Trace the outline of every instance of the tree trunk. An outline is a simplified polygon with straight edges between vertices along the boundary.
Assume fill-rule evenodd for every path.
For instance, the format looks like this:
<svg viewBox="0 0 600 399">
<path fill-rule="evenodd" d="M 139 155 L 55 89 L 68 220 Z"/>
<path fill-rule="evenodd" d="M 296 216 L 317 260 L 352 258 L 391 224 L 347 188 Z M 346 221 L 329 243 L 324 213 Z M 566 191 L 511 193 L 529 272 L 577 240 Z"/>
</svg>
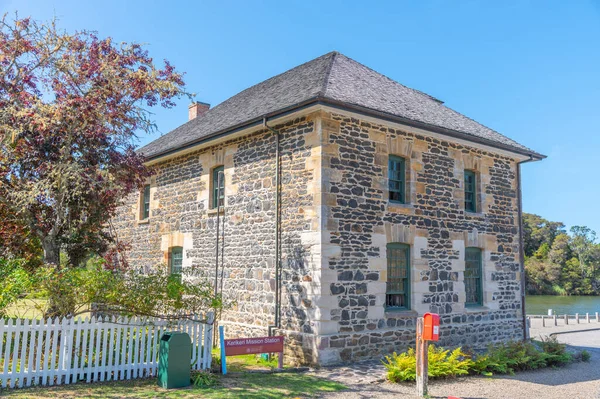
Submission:
<svg viewBox="0 0 600 399">
<path fill-rule="evenodd" d="M 56 237 L 49 236 L 42 239 L 42 245 L 44 253 L 44 262 L 50 264 L 55 264 L 57 267 L 60 266 L 60 246 L 57 241 Z"/>
<path fill-rule="evenodd" d="M 58 268 L 60 268 L 60 246 L 55 236 L 50 235 L 43 238 L 42 241 L 42 245 L 44 253 L 44 263 L 49 264 L 53 264 Z M 50 292 L 44 318 L 65 317 L 61 313 L 61 306 L 59 306 L 60 298 L 59 300 L 60 292 Z"/>
</svg>

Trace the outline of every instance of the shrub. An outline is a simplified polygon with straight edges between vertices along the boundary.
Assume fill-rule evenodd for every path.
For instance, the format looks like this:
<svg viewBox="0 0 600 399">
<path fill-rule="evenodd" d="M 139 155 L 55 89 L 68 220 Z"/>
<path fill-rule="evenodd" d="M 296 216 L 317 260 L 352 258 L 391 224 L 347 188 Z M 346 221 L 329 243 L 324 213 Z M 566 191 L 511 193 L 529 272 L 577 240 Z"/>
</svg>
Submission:
<svg viewBox="0 0 600 399">
<path fill-rule="evenodd" d="M 220 373 L 222 370 L 221 358 L 220 354 L 217 354 L 213 353 L 212 355 L 211 368 L 211 372 L 216 373 Z"/>
<path fill-rule="evenodd" d="M 554 338 L 549 338 L 537 343 L 538 347 L 533 343 L 520 341 L 503 343 L 490 346 L 485 354 L 477 357 L 474 362 L 472 369 L 475 373 L 486 375 L 499 374 L 512 374 L 517 371 L 532 370 L 547 367 L 551 367 L 563 365 L 571 361 L 571 356 L 566 351 L 566 346 L 560 343 Z"/>
<path fill-rule="evenodd" d="M 429 378 L 445 378 L 471 374 L 491 375 L 496 374 L 512 374 L 517 371 L 530 370 L 564 365 L 572 360 L 572 356 L 566 352 L 566 345 L 560 343 L 554 338 L 548 338 L 536 343 L 516 341 L 491 345 L 485 354 L 471 357 L 460 348 L 450 351 L 430 344 L 428 348 L 429 363 L 428 374 Z M 411 348 L 406 352 L 400 354 L 394 353 L 384 359 L 388 379 L 393 382 L 414 381 L 416 377 L 416 363 L 415 350 Z M 582 360 L 589 359 L 589 353 L 582 351 L 581 356 Z"/>
<path fill-rule="evenodd" d="M 95 303 L 104 314 L 118 314 L 126 316 L 134 316 L 155 317 L 170 320 L 177 320 L 203 314 L 212 310 L 217 312 L 224 308 L 220 295 L 214 296 L 211 282 L 200 267 L 185 268 L 179 276 L 174 276 L 162 266 L 144 273 L 136 270 L 120 271 L 106 268 L 104 259 L 95 257 L 88 260 L 86 267 L 57 267 L 53 265 L 46 265 L 30 272 L 21 267 L 7 268 L 0 258 L 0 281 L 7 283 L 0 285 L 0 316 L 5 308 L 27 292 L 26 298 L 46 299 L 46 301 L 38 301 L 32 304 L 47 317 L 61 317 L 76 316 L 88 312 L 91 305 Z"/>
<path fill-rule="evenodd" d="M 552 336 L 548 338 L 542 338 L 540 342 L 539 341 L 539 346 L 546 356 L 546 360 L 547 366 L 551 366 L 551 367 L 564 365 L 572 361 L 572 357 L 566 350 L 566 344 L 560 343 L 555 336 Z"/>
<path fill-rule="evenodd" d="M 591 358 L 591 356 L 589 352 L 586 350 L 584 350 L 580 352 L 581 360 L 585 362 L 589 362 Z"/>
<path fill-rule="evenodd" d="M 416 357 L 414 348 L 409 348 L 407 352 L 399 354 L 395 352 L 391 356 L 386 356 L 383 362 L 387 372 L 387 379 L 393 382 L 412 381 L 416 380 Z"/>
<path fill-rule="evenodd" d="M 428 350 L 429 365 L 428 370 L 428 376 L 431 378 L 440 378 L 455 377 L 461 375 L 467 375 L 472 365 L 472 361 L 469 356 L 464 353 L 460 347 L 452 351 L 439 347 L 438 349 L 433 345 L 429 345 Z M 387 370 L 389 380 L 393 382 L 408 381 L 414 381 L 416 378 L 416 357 L 414 349 L 410 348 L 407 352 L 400 354 L 394 353 L 390 356 L 386 356 L 384 363 Z"/>
<path fill-rule="evenodd" d="M 218 383 L 218 377 L 214 374 L 209 371 L 200 371 L 192 370 L 191 375 L 191 381 L 194 386 L 200 388 L 208 388 L 214 386 Z"/>
<path fill-rule="evenodd" d="M 17 302 L 31 287 L 31 279 L 25 267 L 26 262 L 22 259 L 8 259 L 0 258 L 0 280 L 2 283 L 0 286 L 0 318 L 5 317 L 7 309 L 13 304 Z"/>
</svg>

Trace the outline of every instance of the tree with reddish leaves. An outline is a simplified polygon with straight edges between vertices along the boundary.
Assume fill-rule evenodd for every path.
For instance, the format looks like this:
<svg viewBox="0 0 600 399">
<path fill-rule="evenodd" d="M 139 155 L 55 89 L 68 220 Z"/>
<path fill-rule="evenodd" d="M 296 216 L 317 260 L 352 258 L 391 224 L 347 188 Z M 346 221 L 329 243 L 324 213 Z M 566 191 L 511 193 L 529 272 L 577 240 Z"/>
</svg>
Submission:
<svg viewBox="0 0 600 399">
<path fill-rule="evenodd" d="M 38 242 L 42 249 L 44 262 L 58 265 L 60 251 L 67 253 L 70 265 L 76 266 L 90 253 L 105 253 L 112 242 L 107 223 L 113 217 L 121 199 L 140 188 L 149 174 L 142 157 L 134 151 L 137 134 L 155 131 L 155 125 L 151 119 L 150 108 L 155 106 L 172 107 L 174 98 L 186 95 L 182 76 L 166 60 L 160 69 L 140 44 L 115 43 L 109 38 L 100 38 L 92 32 L 65 33 L 57 27 L 55 21 L 42 23 L 26 18 L 5 16 L 0 22 L 0 237 L 11 235 L 21 236 L 30 243 Z"/>
</svg>

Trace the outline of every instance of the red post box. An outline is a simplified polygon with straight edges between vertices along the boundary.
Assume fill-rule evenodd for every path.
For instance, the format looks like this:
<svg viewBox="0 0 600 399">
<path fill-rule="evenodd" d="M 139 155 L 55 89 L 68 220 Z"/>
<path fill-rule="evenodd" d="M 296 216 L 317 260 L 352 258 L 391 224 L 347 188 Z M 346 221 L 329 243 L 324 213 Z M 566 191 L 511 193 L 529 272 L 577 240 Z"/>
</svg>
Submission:
<svg viewBox="0 0 600 399">
<path fill-rule="evenodd" d="M 423 317 L 423 340 L 434 341 L 439 341 L 439 323 L 440 319 L 438 314 L 429 313 L 425 313 Z"/>
</svg>

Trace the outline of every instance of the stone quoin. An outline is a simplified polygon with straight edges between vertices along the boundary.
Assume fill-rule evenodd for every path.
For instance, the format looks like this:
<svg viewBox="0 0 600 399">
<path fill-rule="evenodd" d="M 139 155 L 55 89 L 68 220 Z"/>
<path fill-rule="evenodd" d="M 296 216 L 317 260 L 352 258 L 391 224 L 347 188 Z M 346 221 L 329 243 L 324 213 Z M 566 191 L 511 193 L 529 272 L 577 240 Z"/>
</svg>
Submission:
<svg viewBox="0 0 600 399">
<path fill-rule="evenodd" d="M 199 266 L 214 280 L 217 216 L 222 223 L 223 295 L 236 304 L 221 315 L 227 338 L 266 336 L 276 320 L 276 263 L 281 265 L 280 324 L 271 332 L 285 336 L 286 358 L 298 363 L 324 365 L 380 357 L 414 344 L 416 317 L 428 312 L 440 314 L 440 345 L 482 348 L 493 342 L 524 337 L 522 249 L 520 231 L 520 163 L 545 157 L 446 107 L 440 100 L 402 85 L 338 53 L 329 53 L 248 89 L 185 123 L 180 127 L 140 149 L 156 172 L 149 182 L 149 213 L 144 217 L 144 192 L 126 198 L 113 223 L 119 239 L 132 245 L 127 258 L 132 265 L 143 270 L 167 266 L 176 259 L 183 268 Z M 279 133 L 280 191 L 280 258 L 276 260 L 277 137 Z M 216 167 L 224 172 L 224 209 L 219 216 L 214 205 Z"/>
</svg>

